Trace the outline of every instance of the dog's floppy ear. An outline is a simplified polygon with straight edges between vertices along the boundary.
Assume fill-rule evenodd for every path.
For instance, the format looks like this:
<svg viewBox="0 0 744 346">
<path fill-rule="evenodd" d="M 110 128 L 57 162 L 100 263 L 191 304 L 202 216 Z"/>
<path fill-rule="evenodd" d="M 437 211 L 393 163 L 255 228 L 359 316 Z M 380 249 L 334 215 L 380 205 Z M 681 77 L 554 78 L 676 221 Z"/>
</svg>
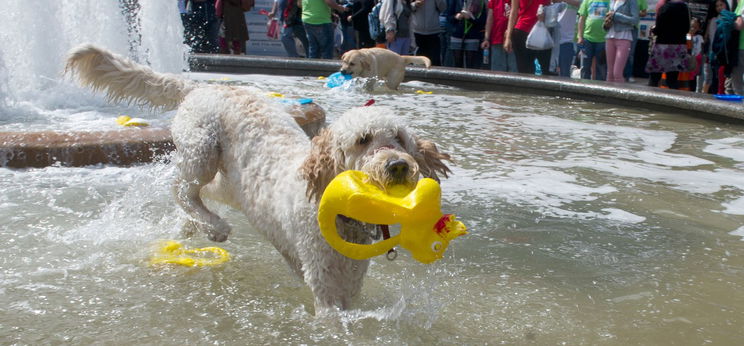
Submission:
<svg viewBox="0 0 744 346">
<path fill-rule="evenodd" d="M 416 144 L 418 148 L 418 153 L 414 157 L 419 167 L 421 174 L 425 177 L 431 178 L 439 181 L 438 174 L 440 174 L 446 178 L 451 171 L 444 163 L 443 160 L 451 161 L 450 155 L 445 153 L 439 152 L 434 142 L 427 140 L 416 138 Z"/>
<path fill-rule="evenodd" d="M 310 154 L 303 163 L 300 169 L 301 177 L 307 181 L 306 194 L 309 200 L 319 201 L 326 187 L 330 182 L 340 171 L 339 165 L 337 159 L 334 155 L 332 141 L 332 131 L 327 128 L 323 128 L 319 134 L 312 139 L 312 145 Z"/>
<path fill-rule="evenodd" d="M 360 63 L 362 66 L 364 71 L 368 73 L 372 72 L 372 64 L 371 60 L 373 59 L 371 55 L 368 53 L 361 53 L 360 51 Z"/>
</svg>

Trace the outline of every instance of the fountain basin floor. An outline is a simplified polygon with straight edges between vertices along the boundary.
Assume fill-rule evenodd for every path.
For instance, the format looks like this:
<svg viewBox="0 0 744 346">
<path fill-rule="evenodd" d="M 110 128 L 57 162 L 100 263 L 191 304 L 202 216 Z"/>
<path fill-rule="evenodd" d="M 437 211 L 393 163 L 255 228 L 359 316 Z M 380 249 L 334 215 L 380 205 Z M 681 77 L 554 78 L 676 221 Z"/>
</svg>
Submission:
<svg viewBox="0 0 744 346">
<path fill-rule="evenodd" d="M 215 245 L 202 236 L 184 240 L 180 233 L 185 216 L 172 198 L 171 187 L 176 168 L 166 160 L 124 168 L 111 165 L 0 170 L 0 260 L 0 339 L 10 344 L 175 344 L 243 345 L 247 344 L 416 345 L 550 344 L 601 345 L 739 344 L 744 337 L 744 275 L 744 126 L 676 113 L 537 94 L 529 98 L 510 92 L 480 91 L 409 80 L 396 92 L 363 90 L 356 83 L 328 90 L 316 76 L 220 75 L 195 73 L 187 76 L 201 81 L 214 79 L 297 97 L 312 98 L 327 111 L 329 123 L 348 109 L 372 100 L 395 111 L 419 136 L 435 141 L 441 150 L 452 155 L 452 176 L 442 180 L 442 208 L 463 220 L 471 233 L 452 241 L 444 259 L 431 265 L 420 265 L 404 250 L 393 263 L 381 257 L 373 258 L 361 295 L 336 323 L 314 319 L 312 293 L 292 273 L 280 255 L 237 210 L 207 202 L 234 227 L 229 241 L 218 245 L 231 253 L 233 259 L 221 268 L 149 267 L 147 260 L 160 239 L 180 239 L 188 248 Z"/>
</svg>

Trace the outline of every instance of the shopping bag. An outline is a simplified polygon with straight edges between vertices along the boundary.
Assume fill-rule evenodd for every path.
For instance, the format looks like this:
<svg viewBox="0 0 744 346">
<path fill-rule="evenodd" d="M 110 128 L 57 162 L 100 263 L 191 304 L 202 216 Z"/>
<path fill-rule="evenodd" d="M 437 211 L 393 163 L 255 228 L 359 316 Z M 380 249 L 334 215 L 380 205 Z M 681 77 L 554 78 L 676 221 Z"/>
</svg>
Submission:
<svg viewBox="0 0 744 346">
<path fill-rule="evenodd" d="M 546 26 L 542 21 L 538 21 L 533 27 L 528 36 L 526 42 L 526 48 L 534 50 L 544 50 L 552 48 L 554 44 L 551 36 Z"/>
</svg>

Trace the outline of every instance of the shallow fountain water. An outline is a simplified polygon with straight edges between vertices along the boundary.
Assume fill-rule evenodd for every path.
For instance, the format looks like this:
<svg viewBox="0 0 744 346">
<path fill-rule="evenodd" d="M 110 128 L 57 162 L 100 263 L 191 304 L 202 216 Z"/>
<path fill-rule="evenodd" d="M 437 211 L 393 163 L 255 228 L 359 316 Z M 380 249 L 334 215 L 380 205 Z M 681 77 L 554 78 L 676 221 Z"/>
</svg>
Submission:
<svg viewBox="0 0 744 346">
<path fill-rule="evenodd" d="M 430 266 L 420 265 L 403 252 L 395 262 L 374 258 L 362 293 L 353 310 L 342 314 L 340 323 L 319 322 L 312 317 L 312 297 L 306 286 L 294 277 L 275 250 L 255 233 L 239 212 L 211 204 L 234 225 L 235 233 L 224 246 L 234 257 L 222 268 L 148 268 L 151 246 L 160 239 L 177 238 L 185 217 L 169 195 L 173 166 L 162 162 L 127 168 L 96 166 L 82 168 L 0 169 L 0 282 L 0 339 L 5 343 L 38 344 L 78 343 L 197 344 L 489 344 L 736 344 L 742 339 L 744 268 L 744 127 L 666 113 L 553 97 L 470 91 L 417 82 L 404 83 L 401 92 L 370 94 L 355 88 L 325 89 L 316 78 L 185 74 L 204 82 L 245 84 L 294 97 L 312 97 L 327 110 L 330 122 L 347 108 L 364 104 L 370 98 L 396 109 L 417 132 L 433 140 L 454 157 L 453 176 L 443 181 L 443 208 L 458 215 L 472 232 L 452 242 L 445 259 Z M 175 3 L 141 0 L 141 40 L 134 47 L 117 3 L 90 0 L 62 3 L 12 0 L 0 10 L 7 20 L 0 27 L 0 111 L 0 131 L 63 130 L 113 130 L 119 113 L 146 118 L 156 126 L 167 126 L 173 112 L 159 113 L 107 102 L 59 77 L 65 51 L 81 42 L 94 42 L 149 63 L 158 71 L 179 72 L 184 65 Z M 200 236 L 184 242 L 193 247 L 214 245 Z M 434 91 L 431 95 L 414 93 L 419 89 Z"/>
<path fill-rule="evenodd" d="M 229 208 L 212 205 L 235 225 L 233 237 L 223 245 L 235 258 L 223 268 L 148 268 L 146 261 L 157 239 L 178 238 L 184 216 L 170 198 L 169 186 L 174 168 L 161 162 L 128 169 L 108 167 L 0 170 L 0 218 L 10 221 L 2 226 L 0 257 L 3 261 L 0 338 L 20 342 L 115 342 L 126 339 L 141 343 L 357 343 L 470 344 L 497 343 L 639 344 L 699 343 L 732 344 L 744 337 L 740 312 L 744 307 L 739 288 L 744 285 L 744 185 L 739 178 L 744 171 L 744 127 L 676 115 L 538 95 L 525 104 L 523 95 L 469 91 L 418 82 L 405 83 L 400 93 L 367 93 L 355 88 L 328 90 L 316 78 L 189 74 L 190 79 L 250 85 L 292 97 L 311 97 L 326 108 L 330 122 L 347 108 L 363 104 L 370 98 L 396 109 L 421 135 L 434 140 L 454 156 L 453 176 L 443 181 L 444 208 L 466 221 L 472 234 L 453 241 L 445 259 L 429 267 L 416 263 L 404 251 L 396 262 L 374 258 L 360 298 L 339 324 L 316 321 L 312 316 L 312 297 L 306 286 L 293 276 L 274 249 L 252 231 L 248 220 Z M 211 245 L 201 236 L 185 242 L 194 248 Z M 415 94 L 416 90 L 434 91 L 431 95 Z"/>
</svg>

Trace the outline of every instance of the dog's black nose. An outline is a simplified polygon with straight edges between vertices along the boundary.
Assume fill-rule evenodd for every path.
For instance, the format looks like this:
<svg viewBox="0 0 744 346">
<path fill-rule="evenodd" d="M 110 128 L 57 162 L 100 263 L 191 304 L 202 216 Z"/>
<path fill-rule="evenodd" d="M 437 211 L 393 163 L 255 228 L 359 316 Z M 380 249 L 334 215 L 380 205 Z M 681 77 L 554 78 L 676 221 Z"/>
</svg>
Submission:
<svg viewBox="0 0 744 346">
<path fill-rule="evenodd" d="M 400 159 L 397 159 L 388 161 L 385 167 L 386 171 L 393 179 L 395 183 L 404 183 L 408 175 L 409 170 L 409 166 L 406 160 Z"/>
<path fill-rule="evenodd" d="M 346 75 L 351 74 L 346 71 L 347 70 L 342 69 L 340 71 L 338 71 L 342 74 Z"/>
</svg>

